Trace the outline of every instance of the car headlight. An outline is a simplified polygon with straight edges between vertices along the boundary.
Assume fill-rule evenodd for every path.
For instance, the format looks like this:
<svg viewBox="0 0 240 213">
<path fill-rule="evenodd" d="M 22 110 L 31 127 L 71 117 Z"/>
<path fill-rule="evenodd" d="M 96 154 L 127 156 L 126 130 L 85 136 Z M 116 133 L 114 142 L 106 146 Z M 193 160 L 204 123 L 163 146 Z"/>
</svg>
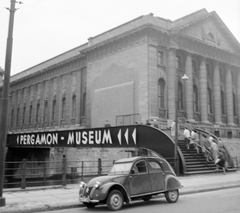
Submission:
<svg viewBox="0 0 240 213">
<path fill-rule="evenodd" d="M 79 188 L 84 188 L 86 184 L 85 182 L 81 181 L 79 186 L 81 187 Z"/>
<path fill-rule="evenodd" d="M 95 187 L 96 188 L 98 189 L 101 185 L 101 183 L 97 181 L 96 180 Z"/>
</svg>

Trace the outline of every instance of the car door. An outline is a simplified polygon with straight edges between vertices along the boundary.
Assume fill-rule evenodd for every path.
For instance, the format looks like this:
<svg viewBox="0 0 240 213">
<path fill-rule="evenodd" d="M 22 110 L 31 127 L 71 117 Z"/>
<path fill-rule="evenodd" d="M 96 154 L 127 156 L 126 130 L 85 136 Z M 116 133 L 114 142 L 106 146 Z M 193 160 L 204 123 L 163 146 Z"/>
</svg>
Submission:
<svg viewBox="0 0 240 213">
<path fill-rule="evenodd" d="M 164 189 L 165 174 L 161 165 L 161 162 L 155 159 L 149 158 L 146 160 L 148 161 L 149 169 L 149 177 L 151 185 L 153 192 L 165 190 Z"/>
<path fill-rule="evenodd" d="M 133 171 L 129 176 L 129 183 L 130 195 L 133 196 L 141 194 L 143 194 L 151 192 L 151 185 L 149 181 L 149 177 L 148 170 L 146 162 L 147 161 L 143 159 L 136 162 L 135 163 L 132 168 L 132 172 Z"/>
</svg>

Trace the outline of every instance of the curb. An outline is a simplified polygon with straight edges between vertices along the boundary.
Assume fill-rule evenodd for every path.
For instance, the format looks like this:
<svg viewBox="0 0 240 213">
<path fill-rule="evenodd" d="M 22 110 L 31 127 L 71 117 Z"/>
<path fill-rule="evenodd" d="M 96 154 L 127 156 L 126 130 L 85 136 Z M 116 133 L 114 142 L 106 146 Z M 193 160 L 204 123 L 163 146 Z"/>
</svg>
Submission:
<svg viewBox="0 0 240 213">
<path fill-rule="evenodd" d="M 11 207 L 5 211 L 1 211 L 1 213 L 31 213 L 43 211 L 56 210 L 62 209 L 75 208 L 84 207 L 83 203 L 73 202 L 72 203 L 60 205 L 59 204 L 47 205 L 49 204 L 36 206 L 34 208 L 20 209 L 15 207 L 11 209 Z M 205 192 L 214 191 L 232 188 L 240 187 L 240 183 L 236 183 L 238 184 L 231 184 L 224 186 L 220 186 L 205 188 L 201 189 L 191 190 L 180 191 L 180 195 L 184 195 L 201 193 Z M 161 197 L 162 195 L 161 193 L 160 195 L 155 197 L 155 199 L 157 199 Z"/>
</svg>

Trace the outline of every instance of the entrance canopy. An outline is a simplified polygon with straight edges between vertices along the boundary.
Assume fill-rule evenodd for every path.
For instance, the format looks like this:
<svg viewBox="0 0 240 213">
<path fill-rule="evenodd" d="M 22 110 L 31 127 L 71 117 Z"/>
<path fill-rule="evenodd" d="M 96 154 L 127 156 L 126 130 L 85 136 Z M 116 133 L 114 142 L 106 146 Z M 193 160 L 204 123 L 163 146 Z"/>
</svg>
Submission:
<svg viewBox="0 0 240 213">
<path fill-rule="evenodd" d="M 29 133 L 9 134 L 7 138 L 7 147 L 31 148 L 62 147 L 99 147 L 103 148 L 130 147 L 145 147 L 154 151 L 160 154 L 164 157 L 174 157 L 174 144 L 171 138 L 165 133 L 159 129 L 144 125 L 132 125 L 130 126 L 125 126 L 84 129 L 79 129 L 59 131 L 35 132 Z"/>
</svg>

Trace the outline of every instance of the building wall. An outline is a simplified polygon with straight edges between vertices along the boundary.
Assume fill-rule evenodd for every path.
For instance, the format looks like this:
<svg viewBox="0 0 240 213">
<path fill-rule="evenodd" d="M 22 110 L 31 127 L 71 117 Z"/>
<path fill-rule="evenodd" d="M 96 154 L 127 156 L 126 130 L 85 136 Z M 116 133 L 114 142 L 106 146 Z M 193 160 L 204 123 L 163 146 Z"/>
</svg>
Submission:
<svg viewBox="0 0 240 213">
<path fill-rule="evenodd" d="M 37 131 L 47 129 L 62 128 L 78 126 L 82 125 L 83 109 L 83 92 L 86 85 L 86 70 L 84 62 L 78 59 L 77 61 L 65 62 L 57 66 L 51 67 L 43 73 L 34 76 L 30 76 L 22 81 L 11 86 L 11 94 L 9 104 L 9 121 L 10 131 L 24 131 L 28 130 L 33 131 Z M 73 113 L 73 97 L 77 98 L 76 99 L 75 113 Z M 56 107 L 53 111 L 53 104 L 56 100 Z M 65 104 L 62 103 L 65 98 Z"/>
<path fill-rule="evenodd" d="M 147 56 L 148 52 L 146 38 L 143 36 L 139 35 L 136 37 L 130 38 L 121 42 L 116 50 L 102 55 L 98 58 L 93 59 L 88 61 L 87 69 L 88 71 L 87 77 L 88 93 L 88 97 L 87 116 L 92 127 L 102 126 L 107 118 L 111 124 L 115 125 L 117 115 L 118 116 L 138 113 L 142 115 L 142 119 L 146 119 L 148 116 L 148 63 Z"/>
<path fill-rule="evenodd" d="M 197 125 L 232 129 L 233 135 L 239 137 L 240 99 L 240 81 L 236 80 L 240 78 L 239 47 L 226 28 L 214 13 L 208 14 L 205 9 L 192 15 L 173 22 L 149 15 L 140 17 L 132 21 L 90 39 L 88 43 L 80 48 L 69 51 L 68 58 L 59 57 L 48 62 L 37 71 L 26 71 L 22 77 L 11 82 L 11 94 L 9 106 L 9 118 L 10 131 L 39 131 L 57 129 L 102 126 L 106 118 L 112 125 L 116 125 L 116 116 L 124 116 L 137 113 L 141 122 L 145 122 L 149 117 L 158 117 L 161 123 L 176 119 L 176 114 Z M 185 72 L 189 77 L 189 81 L 184 83 L 181 78 Z M 74 94 L 76 98 L 76 112 L 73 114 L 73 99 Z M 163 62 L 159 63 L 159 52 L 163 53 Z M 164 81 L 164 88 L 159 88 L 159 80 Z M 193 70 L 193 61 L 196 61 L 196 71 Z M 221 131 L 220 137 L 227 137 Z M 177 58 L 181 66 L 177 67 Z M 62 105 L 65 98 L 66 105 Z M 56 100 L 56 107 L 53 111 L 54 105 Z M 196 94 L 192 91 L 197 88 Z M 163 95 L 159 93 L 164 89 Z M 29 112 L 32 105 L 32 113 Z M 234 113 L 234 104 L 236 109 Z M 70 53 L 74 54 L 69 57 Z"/>
</svg>

